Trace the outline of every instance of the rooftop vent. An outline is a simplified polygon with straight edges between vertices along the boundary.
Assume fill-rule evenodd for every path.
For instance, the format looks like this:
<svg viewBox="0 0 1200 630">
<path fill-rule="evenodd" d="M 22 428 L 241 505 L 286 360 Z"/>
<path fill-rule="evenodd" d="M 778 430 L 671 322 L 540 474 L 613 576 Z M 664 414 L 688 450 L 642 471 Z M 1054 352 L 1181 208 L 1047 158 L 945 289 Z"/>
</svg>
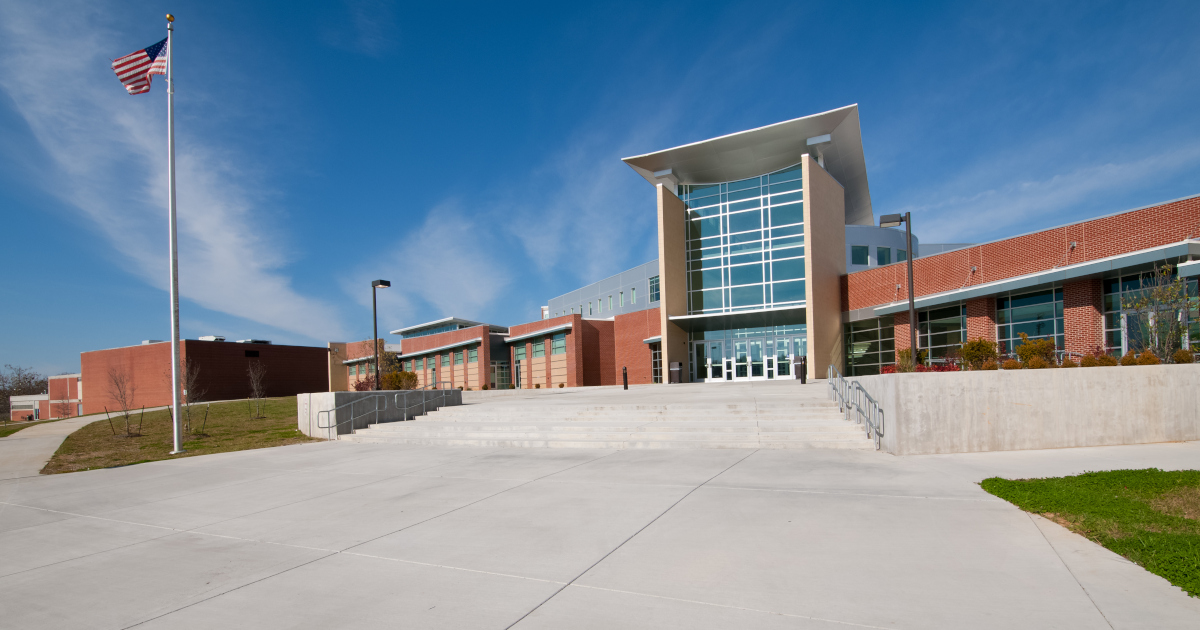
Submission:
<svg viewBox="0 0 1200 630">
<path fill-rule="evenodd" d="M 245 339 L 243 340 L 237 340 L 236 343 L 253 344 L 258 344 L 271 345 L 271 340 L 249 339 Z"/>
<path fill-rule="evenodd" d="M 147 345 L 161 343 L 165 343 L 165 341 L 163 340 L 143 340 L 140 345 Z"/>
<path fill-rule="evenodd" d="M 211 335 L 206 336 L 202 336 L 198 339 L 202 341 L 206 341 L 225 342 L 225 336 Z"/>
</svg>

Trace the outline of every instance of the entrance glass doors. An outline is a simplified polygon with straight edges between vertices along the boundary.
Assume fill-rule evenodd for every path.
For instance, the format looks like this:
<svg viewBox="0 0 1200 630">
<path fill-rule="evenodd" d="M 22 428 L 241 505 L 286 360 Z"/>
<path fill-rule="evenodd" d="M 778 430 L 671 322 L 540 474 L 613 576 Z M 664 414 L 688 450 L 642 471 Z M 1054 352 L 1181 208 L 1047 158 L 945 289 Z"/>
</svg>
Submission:
<svg viewBox="0 0 1200 630">
<path fill-rule="evenodd" d="M 790 336 L 786 337 L 754 337 L 726 342 L 698 341 L 692 342 L 693 376 L 695 382 L 789 379 L 796 378 L 794 367 L 800 357 L 806 355 L 806 336 Z M 724 350 L 729 342 L 730 354 Z"/>
</svg>

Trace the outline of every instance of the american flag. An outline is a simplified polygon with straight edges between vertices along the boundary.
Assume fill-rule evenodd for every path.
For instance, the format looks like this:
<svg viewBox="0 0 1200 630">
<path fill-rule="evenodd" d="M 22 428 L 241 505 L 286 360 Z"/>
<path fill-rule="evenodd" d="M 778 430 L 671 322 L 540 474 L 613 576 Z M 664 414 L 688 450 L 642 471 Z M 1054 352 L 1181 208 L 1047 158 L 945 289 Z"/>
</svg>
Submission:
<svg viewBox="0 0 1200 630">
<path fill-rule="evenodd" d="M 148 47 L 117 59 L 112 64 L 113 69 L 119 79 L 131 95 L 149 92 L 151 85 L 151 75 L 155 74 L 166 75 L 167 38 Z"/>
</svg>

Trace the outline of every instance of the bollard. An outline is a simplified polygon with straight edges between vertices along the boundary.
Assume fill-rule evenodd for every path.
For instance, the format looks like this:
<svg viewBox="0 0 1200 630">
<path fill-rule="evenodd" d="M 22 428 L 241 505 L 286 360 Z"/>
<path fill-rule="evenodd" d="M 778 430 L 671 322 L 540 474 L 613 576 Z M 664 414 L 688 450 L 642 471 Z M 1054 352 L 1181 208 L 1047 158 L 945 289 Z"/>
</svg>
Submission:
<svg viewBox="0 0 1200 630">
<path fill-rule="evenodd" d="M 799 374 L 802 385 L 807 383 L 807 357 L 805 356 L 800 357 Z"/>
<path fill-rule="evenodd" d="M 623 389 L 628 391 L 628 383 L 627 368 L 623 366 L 622 370 L 623 380 Z"/>
</svg>

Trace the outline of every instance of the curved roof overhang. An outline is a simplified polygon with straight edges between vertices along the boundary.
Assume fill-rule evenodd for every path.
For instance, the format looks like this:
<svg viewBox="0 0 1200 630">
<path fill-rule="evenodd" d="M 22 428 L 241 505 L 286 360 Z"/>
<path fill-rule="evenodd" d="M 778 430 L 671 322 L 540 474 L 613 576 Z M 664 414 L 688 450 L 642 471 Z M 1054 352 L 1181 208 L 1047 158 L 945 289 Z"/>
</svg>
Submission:
<svg viewBox="0 0 1200 630">
<path fill-rule="evenodd" d="M 869 190 L 857 108 L 856 104 L 821 113 L 643 155 L 622 159 L 652 184 L 705 184 L 734 181 L 765 174 L 799 163 L 805 154 L 823 157 L 825 170 L 845 188 L 846 224 L 874 224 L 874 218 Z"/>
</svg>

